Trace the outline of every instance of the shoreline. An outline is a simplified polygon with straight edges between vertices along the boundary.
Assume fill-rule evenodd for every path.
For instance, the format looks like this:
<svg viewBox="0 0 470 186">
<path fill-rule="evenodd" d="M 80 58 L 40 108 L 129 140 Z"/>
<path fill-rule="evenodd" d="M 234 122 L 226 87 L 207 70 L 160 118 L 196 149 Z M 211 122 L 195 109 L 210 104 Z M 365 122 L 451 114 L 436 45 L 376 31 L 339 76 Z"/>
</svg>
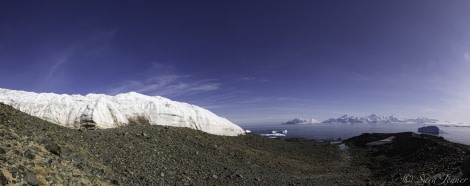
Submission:
<svg viewBox="0 0 470 186">
<path fill-rule="evenodd" d="M 358 136 L 364 133 L 390 133 L 413 132 L 419 134 L 418 129 L 423 126 L 430 126 L 427 124 L 423 125 L 417 124 L 392 124 L 390 125 L 385 123 L 379 124 L 362 124 L 358 125 L 342 124 L 335 124 L 290 125 L 267 125 L 252 127 L 243 126 L 243 129 L 252 131 L 252 133 L 258 134 L 265 133 L 269 133 L 272 131 L 278 131 L 287 130 L 288 133 L 285 139 L 302 137 L 319 141 L 331 141 L 339 139 L 346 139 Z M 439 135 L 452 142 L 470 146 L 470 142 L 467 137 L 470 136 L 470 127 L 465 127 L 449 126 L 443 127 L 439 126 L 440 130 Z"/>
</svg>

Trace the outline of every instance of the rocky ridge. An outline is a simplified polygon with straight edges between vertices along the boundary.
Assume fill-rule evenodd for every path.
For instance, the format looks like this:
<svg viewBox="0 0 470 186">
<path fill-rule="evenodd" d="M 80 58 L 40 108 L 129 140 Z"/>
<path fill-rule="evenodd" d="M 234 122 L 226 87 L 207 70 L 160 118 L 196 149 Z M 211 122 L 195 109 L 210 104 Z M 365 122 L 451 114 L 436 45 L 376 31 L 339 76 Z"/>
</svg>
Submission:
<svg viewBox="0 0 470 186">
<path fill-rule="evenodd" d="M 405 132 L 406 133 L 376 134 L 364 134 L 346 140 L 346 144 L 350 147 L 350 152 L 354 154 L 353 161 L 355 165 L 363 165 L 368 167 L 372 174 L 372 178 L 380 184 L 389 185 L 470 185 L 470 147 L 466 145 L 453 143 L 448 141 L 441 137 L 430 135 Z M 384 143 L 381 145 L 370 145 L 379 140 L 388 139 L 394 139 L 389 143 Z"/>
</svg>

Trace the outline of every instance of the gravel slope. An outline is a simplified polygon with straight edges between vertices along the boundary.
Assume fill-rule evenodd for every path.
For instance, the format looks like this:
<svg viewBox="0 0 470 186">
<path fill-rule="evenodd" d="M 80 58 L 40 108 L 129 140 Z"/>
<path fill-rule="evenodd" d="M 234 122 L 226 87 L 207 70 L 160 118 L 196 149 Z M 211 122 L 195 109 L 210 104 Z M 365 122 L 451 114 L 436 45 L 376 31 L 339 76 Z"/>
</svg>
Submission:
<svg viewBox="0 0 470 186">
<path fill-rule="evenodd" d="M 141 124 L 112 129 L 89 131 L 82 131 L 65 128 L 25 114 L 9 106 L 0 103 L 0 135 L 2 139 L 0 146 L 0 185 L 10 184 L 47 185 L 167 185 L 324 185 L 366 184 L 369 173 L 365 166 L 351 167 L 349 153 L 329 144 L 298 139 L 291 141 L 271 139 L 254 135 L 248 135 L 233 137 L 211 135 L 203 132 L 185 128 L 166 127 Z"/>
<path fill-rule="evenodd" d="M 449 142 L 442 138 L 410 133 L 388 134 L 365 134 L 345 141 L 351 147 L 347 150 L 340 150 L 337 146 L 326 143 L 296 139 L 291 140 L 273 139 L 249 134 L 233 137 L 212 135 L 192 129 L 149 125 L 137 122 L 132 125 L 113 129 L 86 131 L 75 130 L 59 126 L 21 112 L 0 102 L 0 185 L 225 185 L 404 185 L 430 185 L 430 183 L 419 182 L 419 176 L 423 175 L 427 178 L 434 178 L 440 184 L 447 175 L 453 178 L 470 178 L 470 147 Z M 371 142 L 387 138 L 391 136 L 397 137 L 392 143 L 375 146 L 365 145 Z M 470 180 L 459 185 L 470 185 Z M 408 182 L 411 177 L 417 178 L 412 182 Z"/>
</svg>

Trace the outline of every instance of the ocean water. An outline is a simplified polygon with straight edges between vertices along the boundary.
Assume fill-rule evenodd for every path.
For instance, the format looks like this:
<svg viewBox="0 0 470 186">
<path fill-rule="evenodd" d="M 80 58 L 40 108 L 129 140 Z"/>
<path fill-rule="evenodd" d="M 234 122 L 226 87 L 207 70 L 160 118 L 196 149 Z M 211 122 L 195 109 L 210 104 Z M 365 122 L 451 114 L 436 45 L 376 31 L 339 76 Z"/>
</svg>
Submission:
<svg viewBox="0 0 470 186">
<path fill-rule="evenodd" d="M 319 124 L 297 125 L 266 124 L 240 126 L 246 130 L 250 130 L 255 134 L 263 134 L 270 133 L 274 130 L 278 131 L 287 130 L 288 132 L 285 138 L 304 138 L 318 140 L 332 140 L 345 139 L 360 135 L 363 133 L 386 133 L 409 132 L 413 132 L 417 133 L 418 127 L 429 126 L 433 124 L 408 124 L 386 123 L 364 124 L 348 124 L 336 123 L 330 124 Z M 450 141 L 463 144 L 470 145 L 470 126 L 445 126 L 437 125 L 441 131 L 439 135 Z"/>
</svg>

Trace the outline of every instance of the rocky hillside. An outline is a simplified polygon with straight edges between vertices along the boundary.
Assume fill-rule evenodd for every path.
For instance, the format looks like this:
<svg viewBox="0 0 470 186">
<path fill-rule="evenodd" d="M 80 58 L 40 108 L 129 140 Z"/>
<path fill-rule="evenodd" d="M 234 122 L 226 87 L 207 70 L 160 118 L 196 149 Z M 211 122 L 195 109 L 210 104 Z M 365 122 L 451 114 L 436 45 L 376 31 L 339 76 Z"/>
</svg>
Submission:
<svg viewBox="0 0 470 186">
<path fill-rule="evenodd" d="M 470 185 L 470 147 L 465 145 L 450 142 L 441 137 L 423 134 L 408 133 L 382 134 L 365 134 L 345 140 L 350 147 L 350 151 L 354 156 L 353 161 L 355 165 L 365 165 L 372 171 L 372 178 L 381 184 L 390 185 L 403 185 L 404 183 L 414 185 Z M 379 140 L 394 138 L 389 144 Z"/>
<path fill-rule="evenodd" d="M 218 136 L 187 128 L 158 126 L 142 123 L 118 128 L 89 131 L 76 130 L 59 126 L 21 112 L 7 105 L 0 103 L 0 185 L 8 184 L 13 185 L 132 185 L 246 185 L 311 185 L 327 183 L 365 183 L 369 171 L 365 168 L 351 168 L 348 155 L 335 146 L 329 144 L 303 140 L 289 141 L 270 139 L 254 135 L 234 136 Z"/>
<path fill-rule="evenodd" d="M 350 148 L 342 151 L 337 146 L 327 143 L 297 139 L 290 140 L 272 139 L 250 134 L 239 136 L 219 136 L 187 128 L 150 125 L 144 122 L 136 122 L 131 126 L 123 126 L 118 128 L 84 131 L 59 126 L 21 112 L 0 102 L 0 185 L 368 185 L 402 185 L 411 178 L 415 178 L 414 182 L 407 182 L 407 185 L 427 185 L 420 182 L 419 176 L 423 175 L 428 178 L 443 182 L 447 175 L 457 179 L 470 178 L 469 147 L 449 142 L 441 138 L 410 133 L 392 134 L 366 134 L 346 140 Z M 390 137 L 395 136 L 394 142 L 369 147 L 372 142 Z M 460 185 L 470 184 L 469 180 Z"/>
</svg>

